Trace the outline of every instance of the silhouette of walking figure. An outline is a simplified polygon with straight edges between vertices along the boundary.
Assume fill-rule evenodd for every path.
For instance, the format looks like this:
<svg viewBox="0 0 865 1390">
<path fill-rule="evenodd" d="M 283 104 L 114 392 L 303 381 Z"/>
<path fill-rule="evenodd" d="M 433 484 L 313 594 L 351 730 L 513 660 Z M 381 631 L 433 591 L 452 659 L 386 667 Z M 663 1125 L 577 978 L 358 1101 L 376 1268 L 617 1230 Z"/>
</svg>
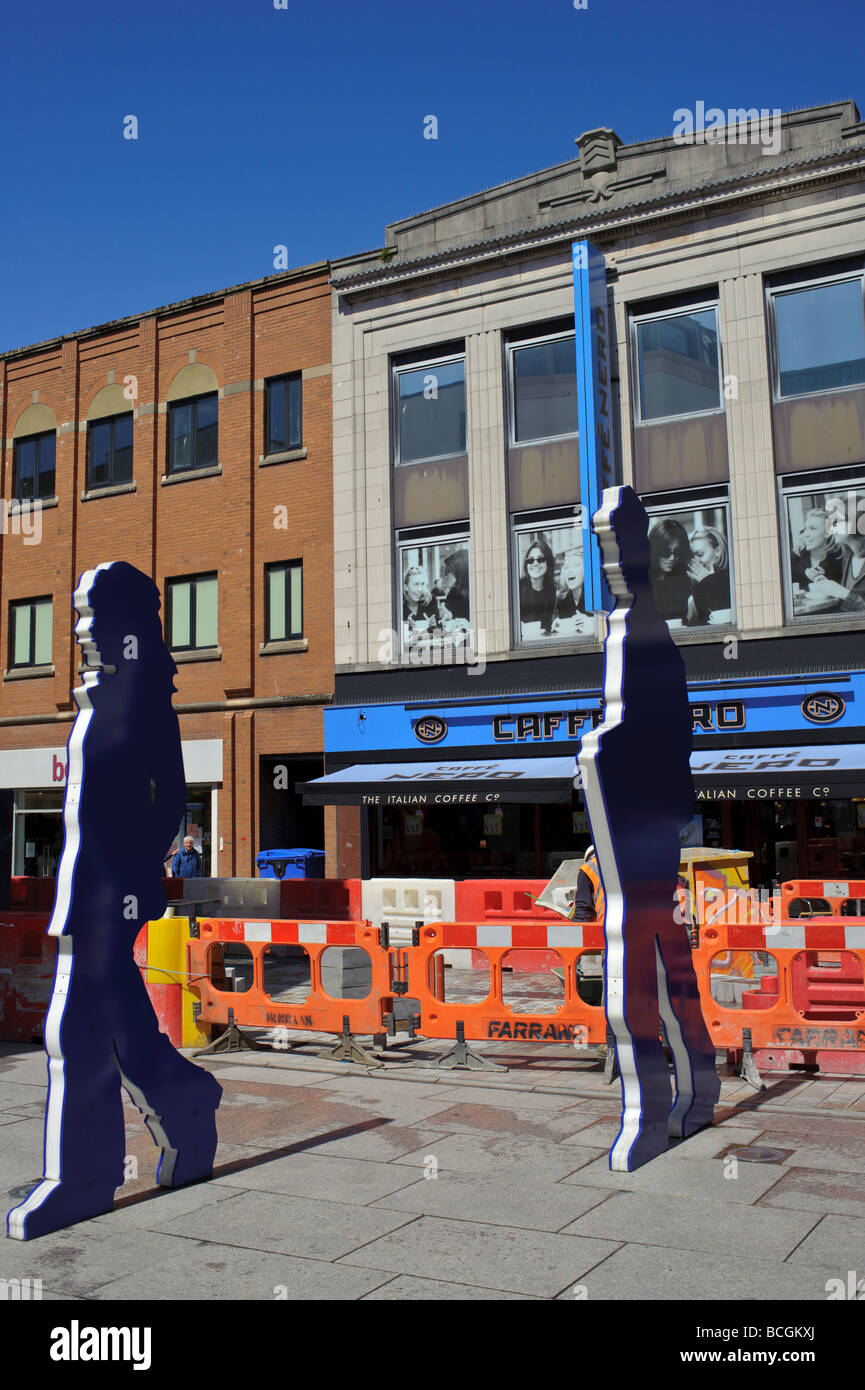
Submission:
<svg viewBox="0 0 865 1390">
<path fill-rule="evenodd" d="M 83 661 L 83 684 L 72 691 L 79 709 L 68 744 L 68 776 L 64 807 L 64 841 L 48 933 L 58 938 L 58 957 L 45 1030 L 49 1083 L 45 1128 L 43 1180 L 24 1202 L 9 1212 L 7 1230 L 13 1238 L 29 1239 L 112 1209 L 115 1188 L 124 1182 L 124 1128 L 121 1087 L 125 1087 L 162 1150 L 157 1177 L 161 1186 L 177 1186 L 211 1175 L 217 1140 L 215 1117 L 222 1089 L 212 1076 L 179 1054 L 159 1026 L 133 955 L 133 943 L 144 923 L 164 915 L 163 860 L 184 812 L 185 786 L 178 720 L 171 703 L 176 669 L 161 637 L 159 592 L 152 580 L 123 561 L 84 572 L 74 596 Z"/>
<path fill-rule="evenodd" d="M 674 917 L 681 828 L 692 817 L 694 793 L 690 769 L 691 723 L 683 661 L 656 606 L 649 578 L 648 516 L 631 487 L 606 488 L 592 525 L 601 546 L 608 586 L 616 600 L 605 643 L 604 720 L 583 738 L 578 759 L 606 903 L 605 932 L 605 1004 L 622 1082 L 622 1125 L 609 1153 L 612 1171 L 632 1171 L 667 1148 L 669 1136 L 686 1136 L 711 1123 L 720 1091 L 713 1046 L 703 1018 L 686 929 Z M 674 1089 L 659 1036 L 660 1018 L 674 1062 Z"/>
</svg>

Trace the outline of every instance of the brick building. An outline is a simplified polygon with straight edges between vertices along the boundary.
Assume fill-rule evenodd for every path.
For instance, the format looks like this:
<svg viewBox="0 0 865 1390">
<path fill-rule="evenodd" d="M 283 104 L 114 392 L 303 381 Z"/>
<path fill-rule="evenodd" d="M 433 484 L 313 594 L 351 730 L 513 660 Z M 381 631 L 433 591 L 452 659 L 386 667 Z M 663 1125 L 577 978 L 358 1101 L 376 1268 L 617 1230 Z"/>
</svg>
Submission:
<svg viewBox="0 0 865 1390">
<path fill-rule="evenodd" d="M 322 707 L 333 692 L 333 576 L 329 266 L 320 263 L 3 354 L 0 358 L 0 425 L 3 443 L 3 533 L 0 539 L 0 785 L 6 828 L 13 836 L 13 873 L 51 874 L 59 856 L 66 739 L 75 713 L 69 691 L 78 682 L 71 596 L 80 573 L 100 562 L 123 558 L 153 576 L 162 593 L 166 635 L 178 668 L 176 687 L 188 791 L 185 825 L 204 851 L 204 873 L 250 875 L 259 848 L 324 847 L 325 824 L 335 813 L 302 806 L 294 782 L 322 772 Z"/>
</svg>

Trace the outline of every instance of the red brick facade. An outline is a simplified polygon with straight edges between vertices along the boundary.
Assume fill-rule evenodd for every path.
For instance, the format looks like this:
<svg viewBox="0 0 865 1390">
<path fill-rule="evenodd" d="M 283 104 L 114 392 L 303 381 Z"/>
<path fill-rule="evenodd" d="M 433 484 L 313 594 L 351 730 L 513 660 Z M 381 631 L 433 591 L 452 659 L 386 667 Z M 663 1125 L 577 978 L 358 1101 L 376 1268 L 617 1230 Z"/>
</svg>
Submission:
<svg viewBox="0 0 865 1390">
<path fill-rule="evenodd" d="M 0 548 L 0 749 L 36 749 L 65 744 L 72 722 L 71 686 L 78 681 L 71 596 L 80 573 L 100 562 L 123 558 L 153 576 L 164 596 L 166 579 L 210 570 L 218 572 L 218 656 L 178 663 L 177 696 L 183 740 L 222 739 L 224 757 L 212 870 L 222 875 L 251 875 L 260 842 L 260 758 L 302 756 L 320 761 L 323 751 L 322 706 L 333 694 L 333 574 L 330 339 L 331 317 L 327 264 L 320 264 L 0 357 L 0 428 L 3 446 L 3 498 L 14 499 L 13 436 L 37 431 L 18 427 L 24 412 L 34 404 L 50 408 L 57 425 L 55 503 L 40 509 L 41 541 L 28 545 L 9 515 Z M 218 382 L 218 458 L 222 473 L 165 482 L 168 467 L 167 406 L 177 374 L 193 365 L 210 369 Z M 126 386 L 134 412 L 133 489 L 86 497 L 87 414 L 99 392 L 109 386 Z M 265 638 L 264 565 L 281 560 L 303 561 L 303 641 L 294 650 L 259 653 Z M 49 595 L 53 598 L 52 673 L 9 678 L 10 602 Z M 265 450 L 265 379 L 302 371 L 302 458 L 260 466 Z M 335 817 L 327 817 L 329 870 L 335 865 Z M 183 712 L 184 707 L 206 704 L 211 709 Z M 263 703 L 287 697 L 285 708 Z"/>
</svg>

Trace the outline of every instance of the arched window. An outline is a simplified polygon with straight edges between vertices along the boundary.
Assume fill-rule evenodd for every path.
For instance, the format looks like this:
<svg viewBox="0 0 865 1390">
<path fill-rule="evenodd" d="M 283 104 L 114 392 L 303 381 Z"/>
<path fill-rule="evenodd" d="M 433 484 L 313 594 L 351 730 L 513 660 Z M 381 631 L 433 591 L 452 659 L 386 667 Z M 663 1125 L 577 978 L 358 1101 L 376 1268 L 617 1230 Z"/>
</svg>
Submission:
<svg viewBox="0 0 865 1390">
<path fill-rule="evenodd" d="M 87 413 L 87 490 L 130 484 L 133 478 L 133 416 L 132 401 L 125 395 L 123 386 L 111 384 L 102 388 L 93 400 Z"/>
<path fill-rule="evenodd" d="M 218 383 L 214 372 L 204 364 L 194 363 L 186 366 L 175 376 L 167 393 L 168 413 L 168 456 L 167 473 L 170 475 L 217 466 L 218 460 Z"/>
<path fill-rule="evenodd" d="M 54 413 L 47 405 L 36 403 L 26 408 L 18 419 L 13 434 L 13 495 L 15 500 L 49 499 L 55 497 L 56 445 L 56 419 Z"/>
</svg>

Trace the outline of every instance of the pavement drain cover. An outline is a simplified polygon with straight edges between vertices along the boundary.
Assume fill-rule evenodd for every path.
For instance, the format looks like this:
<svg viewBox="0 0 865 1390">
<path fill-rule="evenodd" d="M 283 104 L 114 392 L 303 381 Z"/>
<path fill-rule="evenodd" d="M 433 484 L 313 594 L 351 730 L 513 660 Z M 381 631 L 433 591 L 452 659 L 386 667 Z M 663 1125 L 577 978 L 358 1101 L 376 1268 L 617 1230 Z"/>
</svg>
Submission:
<svg viewBox="0 0 865 1390">
<path fill-rule="evenodd" d="M 793 1151 L 775 1148 L 756 1146 L 746 1146 L 744 1147 L 732 1148 L 726 1152 L 725 1157 L 733 1157 L 741 1161 L 772 1164 L 783 1162 Z"/>
<path fill-rule="evenodd" d="M 9 1190 L 8 1195 L 12 1198 L 23 1202 L 42 1182 L 42 1178 L 38 1178 L 30 1182 Z"/>
</svg>

